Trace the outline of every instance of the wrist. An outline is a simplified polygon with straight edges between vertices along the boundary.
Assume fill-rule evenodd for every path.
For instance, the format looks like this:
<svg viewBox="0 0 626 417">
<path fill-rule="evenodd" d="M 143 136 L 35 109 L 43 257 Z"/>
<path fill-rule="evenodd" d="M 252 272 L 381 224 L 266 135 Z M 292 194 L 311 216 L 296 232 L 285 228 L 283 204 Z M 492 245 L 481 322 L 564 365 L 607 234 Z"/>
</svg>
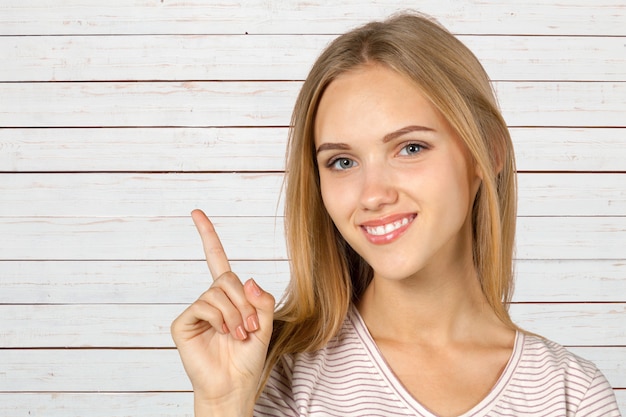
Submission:
<svg viewBox="0 0 626 417">
<path fill-rule="evenodd" d="M 218 399 L 207 399 L 198 394 L 194 393 L 194 417 L 252 417 L 254 408 L 254 393 L 247 398 L 234 394 Z"/>
</svg>

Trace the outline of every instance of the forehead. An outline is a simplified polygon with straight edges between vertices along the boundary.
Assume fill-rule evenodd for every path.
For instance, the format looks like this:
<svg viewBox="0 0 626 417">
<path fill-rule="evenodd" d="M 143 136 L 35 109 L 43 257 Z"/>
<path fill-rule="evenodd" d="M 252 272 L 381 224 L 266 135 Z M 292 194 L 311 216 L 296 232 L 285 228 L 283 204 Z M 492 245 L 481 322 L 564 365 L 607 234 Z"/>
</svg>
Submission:
<svg viewBox="0 0 626 417">
<path fill-rule="evenodd" d="M 339 76 L 328 85 L 319 103 L 315 121 L 315 142 L 332 141 L 339 139 L 346 140 L 353 136 L 374 135 L 381 138 L 389 133 L 405 126 L 416 125 L 428 127 L 434 130 L 441 129 L 446 123 L 445 119 L 416 84 L 410 78 L 382 65 L 368 65 L 351 70 Z"/>
</svg>

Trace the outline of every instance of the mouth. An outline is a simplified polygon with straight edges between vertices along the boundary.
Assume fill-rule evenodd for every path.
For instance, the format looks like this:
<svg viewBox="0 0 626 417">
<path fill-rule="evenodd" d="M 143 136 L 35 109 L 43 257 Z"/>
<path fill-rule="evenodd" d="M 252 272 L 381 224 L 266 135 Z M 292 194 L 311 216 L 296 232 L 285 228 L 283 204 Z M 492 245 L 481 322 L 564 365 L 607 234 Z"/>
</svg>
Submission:
<svg viewBox="0 0 626 417">
<path fill-rule="evenodd" d="M 393 221 L 383 220 L 387 223 L 377 221 L 375 225 L 374 222 L 367 224 L 362 224 L 361 227 L 364 231 L 368 239 L 374 243 L 387 243 L 398 237 L 404 232 L 417 216 L 418 215 L 414 213 L 409 215 L 405 215 L 401 218 L 394 219 Z"/>
</svg>

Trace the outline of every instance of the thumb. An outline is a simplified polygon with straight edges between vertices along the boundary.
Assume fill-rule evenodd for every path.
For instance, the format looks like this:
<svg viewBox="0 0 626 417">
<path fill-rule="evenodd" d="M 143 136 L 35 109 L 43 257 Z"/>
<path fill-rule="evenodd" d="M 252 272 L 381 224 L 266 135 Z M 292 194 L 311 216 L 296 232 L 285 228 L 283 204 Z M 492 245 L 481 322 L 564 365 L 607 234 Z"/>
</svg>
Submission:
<svg viewBox="0 0 626 417">
<path fill-rule="evenodd" d="M 247 300 L 256 308 L 259 321 L 259 332 L 264 335 L 267 335 L 267 339 L 263 337 L 269 344 L 269 338 L 270 338 L 273 326 L 273 319 L 275 303 L 275 299 L 271 294 L 261 289 L 259 285 L 251 278 L 244 283 L 244 290 Z"/>
</svg>

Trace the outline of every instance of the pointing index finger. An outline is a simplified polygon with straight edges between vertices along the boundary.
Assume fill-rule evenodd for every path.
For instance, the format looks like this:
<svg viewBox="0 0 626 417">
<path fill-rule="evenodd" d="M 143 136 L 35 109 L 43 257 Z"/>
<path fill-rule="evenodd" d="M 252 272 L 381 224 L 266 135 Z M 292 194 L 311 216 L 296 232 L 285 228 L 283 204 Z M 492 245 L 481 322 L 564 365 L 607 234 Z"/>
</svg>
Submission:
<svg viewBox="0 0 626 417">
<path fill-rule="evenodd" d="M 195 225 L 200 235 L 207 263 L 213 279 L 216 279 L 226 272 L 231 271 L 230 265 L 220 240 L 213 225 L 203 211 L 197 209 L 192 211 L 191 215 Z"/>
</svg>

